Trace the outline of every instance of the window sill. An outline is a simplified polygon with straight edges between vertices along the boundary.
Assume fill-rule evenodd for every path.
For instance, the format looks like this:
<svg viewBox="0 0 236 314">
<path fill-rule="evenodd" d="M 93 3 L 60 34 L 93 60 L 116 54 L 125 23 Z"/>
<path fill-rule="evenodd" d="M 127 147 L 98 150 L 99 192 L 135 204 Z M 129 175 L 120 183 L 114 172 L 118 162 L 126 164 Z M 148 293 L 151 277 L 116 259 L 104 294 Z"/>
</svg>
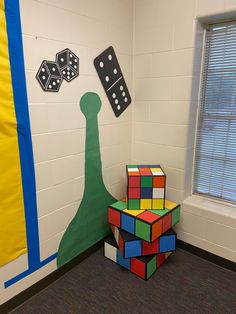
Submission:
<svg viewBox="0 0 236 314">
<path fill-rule="evenodd" d="M 209 220 L 235 228 L 236 228 L 236 207 L 233 205 L 213 201 L 198 195 L 193 195 L 183 200 L 182 210 L 187 212 L 191 212 L 193 214 Z"/>
</svg>

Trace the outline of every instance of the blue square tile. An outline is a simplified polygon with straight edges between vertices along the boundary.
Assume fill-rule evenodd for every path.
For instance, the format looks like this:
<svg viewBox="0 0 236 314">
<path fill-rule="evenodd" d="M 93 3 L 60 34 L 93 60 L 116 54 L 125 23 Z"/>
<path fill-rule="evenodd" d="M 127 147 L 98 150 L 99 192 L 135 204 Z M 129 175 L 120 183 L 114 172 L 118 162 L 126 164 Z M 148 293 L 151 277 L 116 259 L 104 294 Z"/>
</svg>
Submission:
<svg viewBox="0 0 236 314">
<path fill-rule="evenodd" d="M 140 240 L 132 240 L 134 241 L 129 241 L 125 242 L 125 249 L 124 247 L 125 256 L 126 258 L 130 257 L 134 257 L 141 256 L 142 254 L 142 241 Z"/>
<path fill-rule="evenodd" d="M 121 218 L 121 229 L 122 229 L 133 234 L 134 234 L 135 226 L 135 219 L 132 217 L 127 216 L 129 215 L 123 215 L 122 213 Z"/>
<path fill-rule="evenodd" d="M 121 254 L 119 249 L 117 252 L 117 264 L 118 264 L 129 270 L 130 270 L 130 258 L 124 258 Z"/>
<path fill-rule="evenodd" d="M 159 245 L 160 253 L 165 252 L 172 251 L 176 250 L 176 236 L 174 235 L 168 235 L 164 236 L 161 236 L 159 241 Z"/>
<path fill-rule="evenodd" d="M 142 199 L 152 199 L 153 197 L 153 190 L 152 188 L 142 187 L 140 191 L 141 200 Z"/>
</svg>

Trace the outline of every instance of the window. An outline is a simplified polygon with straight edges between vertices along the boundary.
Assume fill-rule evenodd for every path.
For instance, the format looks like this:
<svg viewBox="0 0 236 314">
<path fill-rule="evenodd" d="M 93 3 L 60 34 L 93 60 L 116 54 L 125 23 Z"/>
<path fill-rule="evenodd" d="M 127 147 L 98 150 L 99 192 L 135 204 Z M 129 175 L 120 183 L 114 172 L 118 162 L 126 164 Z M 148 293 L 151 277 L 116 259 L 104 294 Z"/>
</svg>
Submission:
<svg viewBox="0 0 236 314">
<path fill-rule="evenodd" d="M 231 202 L 236 202 L 236 22 L 229 22 L 209 25 L 206 31 L 205 53 L 203 66 L 200 108 L 197 135 L 195 155 L 194 178 L 193 187 L 194 193 L 201 194 Z"/>
</svg>

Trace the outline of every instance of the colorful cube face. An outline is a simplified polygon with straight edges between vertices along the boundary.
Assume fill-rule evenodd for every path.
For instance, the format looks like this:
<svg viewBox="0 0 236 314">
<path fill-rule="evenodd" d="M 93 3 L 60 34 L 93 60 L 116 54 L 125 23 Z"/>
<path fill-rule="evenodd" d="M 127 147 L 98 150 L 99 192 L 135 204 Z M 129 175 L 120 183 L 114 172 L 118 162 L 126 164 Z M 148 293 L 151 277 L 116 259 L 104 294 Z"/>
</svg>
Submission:
<svg viewBox="0 0 236 314">
<path fill-rule="evenodd" d="M 165 195 L 166 177 L 164 172 L 159 165 L 127 165 L 127 187 L 127 208 L 133 210 L 140 209 L 144 210 L 155 209 L 165 209 Z"/>
<path fill-rule="evenodd" d="M 108 223 L 132 234 L 148 242 L 152 242 L 158 238 L 164 233 L 168 230 L 179 221 L 180 213 L 180 205 L 170 201 L 166 200 L 165 205 L 165 209 L 159 210 L 146 210 L 142 209 L 130 210 L 125 207 L 127 206 L 126 202 L 120 201 L 117 202 L 108 207 Z"/>
<path fill-rule="evenodd" d="M 169 256 L 172 252 L 166 253 L 154 254 L 146 256 L 138 257 L 124 258 L 121 253 L 115 240 L 114 237 L 110 236 L 105 240 L 104 247 L 104 256 L 133 273 L 145 280 L 149 279 L 153 274 Z"/>
<path fill-rule="evenodd" d="M 173 229 L 170 229 L 157 239 L 150 243 L 139 238 L 121 229 L 111 225 L 111 228 L 114 236 L 117 243 L 122 256 L 125 258 L 143 256 L 153 254 L 161 253 L 172 252 L 176 250 L 176 239 L 177 235 Z"/>
</svg>

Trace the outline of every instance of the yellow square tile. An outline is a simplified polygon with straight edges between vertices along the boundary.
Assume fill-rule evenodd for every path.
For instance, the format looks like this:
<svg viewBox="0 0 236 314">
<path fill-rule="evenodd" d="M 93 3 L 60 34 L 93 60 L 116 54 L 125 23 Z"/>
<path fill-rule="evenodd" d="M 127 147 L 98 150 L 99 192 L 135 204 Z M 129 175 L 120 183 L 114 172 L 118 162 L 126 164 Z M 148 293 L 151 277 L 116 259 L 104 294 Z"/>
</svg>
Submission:
<svg viewBox="0 0 236 314">
<path fill-rule="evenodd" d="M 145 211 L 146 210 L 130 210 L 126 209 L 122 211 L 124 212 L 122 213 L 126 213 L 134 216 L 137 216 Z"/>
<path fill-rule="evenodd" d="M 151 208 L 152 204 L 152 199 L 140 199 L 140 208 L 145 210 L 146 209 L 151 209 L 152 207 Z"/>
<path fill-rule="evenodd" d="M 153 199 L 152 206 L 153 209 L 163 209 L 164 207 L 164 199 Z"/>
<path fill-rule="evenodd" d="M 151 171 L 156 172 L 162 172 L 161 168 L 151 168 L 150 167 Z"/>
<path fill-rule="evenodd" d="M 173 201 L 165 200 L 165 208 L 170 210 L 177 206 L 177 203 L 171 202 Z"/>
</svg>

